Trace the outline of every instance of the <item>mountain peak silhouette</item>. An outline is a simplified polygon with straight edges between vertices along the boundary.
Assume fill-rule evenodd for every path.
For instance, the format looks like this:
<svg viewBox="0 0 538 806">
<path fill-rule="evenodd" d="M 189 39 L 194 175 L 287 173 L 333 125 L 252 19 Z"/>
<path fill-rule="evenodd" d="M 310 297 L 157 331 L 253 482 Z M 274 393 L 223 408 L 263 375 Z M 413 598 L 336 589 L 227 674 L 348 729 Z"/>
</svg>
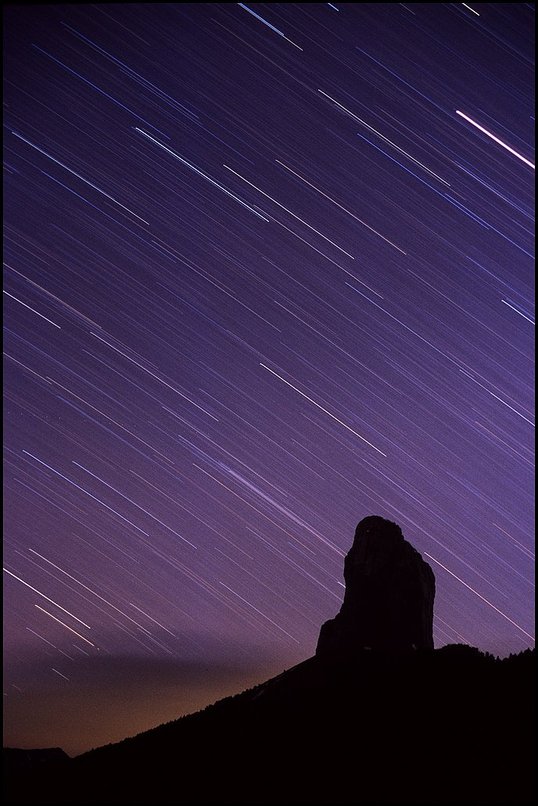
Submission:
<svg viewBox="0 0 538 806">
<path fill-rule="evenodd" d="M 397 524 L 378 516 L 367 516 L 357 526 L 353 544 L 345 559 L 344 572 L 346 591 L 341 609 L 337 616 L 322 625 L 316 651 L 316 655 L 347 654 L 362 649 L 404 650 L 409 649 L 433 649 L 433 609 L 435 593 L 435 578 L 431 568 L 409 542 L 404 539 L 401 529 Z"/>
</svg>

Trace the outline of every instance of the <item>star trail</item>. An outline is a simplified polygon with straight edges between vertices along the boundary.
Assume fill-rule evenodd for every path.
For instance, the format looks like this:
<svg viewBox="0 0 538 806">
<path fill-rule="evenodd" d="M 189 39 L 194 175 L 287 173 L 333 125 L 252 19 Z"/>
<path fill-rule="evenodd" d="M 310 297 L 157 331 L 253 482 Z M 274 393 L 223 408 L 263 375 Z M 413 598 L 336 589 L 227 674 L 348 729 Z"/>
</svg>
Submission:
<svg viewBox="0 0 538 806">
<path fill-rule="evenodd" d="M 5 744 L 22 747 L 59 746 L 76 753 L 156 725 L 252 685 L 313 654 L 320 626 L 337 612 L 343 597 L 343 561 L 358 521 L 372 513 L 395 521 L 435 570 L 437 585 L 434 630 L 436 646 L 464 642 L 503 657 L 534 645 L 533 446 L 534 5 L 528 4 L 259 3 L 143 4 L 8 6 L 5 12 L 4 145 L 4 672 Z"/>
</svg>

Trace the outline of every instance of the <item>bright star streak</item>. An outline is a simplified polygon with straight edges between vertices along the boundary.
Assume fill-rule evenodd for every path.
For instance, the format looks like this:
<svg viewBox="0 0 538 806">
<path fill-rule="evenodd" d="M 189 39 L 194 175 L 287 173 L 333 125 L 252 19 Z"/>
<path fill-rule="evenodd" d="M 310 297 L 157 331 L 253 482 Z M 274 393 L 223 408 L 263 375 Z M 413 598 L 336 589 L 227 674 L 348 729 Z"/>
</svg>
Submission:
<svg viewBox="0 0 538 806">
<path fill-rule="evenodd" d="M 37 283 L 32 280 L 9 264 L 5 261 L 4 265 L 33 286 L 39 289 L 40 293 L 44 294 L 52 299 L 57 303 L 66 308 L 74 315 L 83 319 L 98 329 L 102 329 L 101 326 L 85 315 Z"/>
<path fill-rule="evenodd" d="M 52 671 L 64 679 L 69 682 L 71 680 L 53 667 L 51 667 Z"/>
<path fill-rule="evenodd" d="M 68 615 L 87 628 L 90 629 L 92 628 L 84 622 L 69 611 L 28 583 L 4 567 L 3 566 L 3 571 L 11 576 L 52 604 L 56 607 L 61 610 Z"/>
<path fill-rule="evenodd" d="M 45 638 L 35 631 L 28 627 L 25 628 L 25 629 L 49 645 L 54 649 L 59 649 L 54 644 L 47 639 Z"/>
<path fill-rule="evenodd" d="M 141 364 L 111 344 L 102 337 L 90 331 L 91 335 L 103 342 L 109 347 L 126 358 L 145 372 L 150 375 L 162 384 L 170 389 L 183 398 L 189 401 L 194 406 L 202 411 L 214 420 L 219 420 L 174 387 L 163 380 L 154 373 L 149 370 Z"/>
<path fill-rule="evenodd" d="M 334 415 L 296 387 L 287 381 L 268 367 L 261 363 L 260 365 L 293 389 L 310 402 L 329 416 L 372 448 L 386 458 L 387 455 L 385 454 L 375 446 L 355 431 Z"/>
<path fill-rule="evenodd" d="M 326 97 L 355 120 L 378 136 L 412 161 L 418 165 L 441 182 L 446 186 L 450 187 L 450 184 L 443 179 L 438 175 L 388 138 L 382 134 L 329 95 L 320 89 L 318 89 L 318 92 Z"/>
<path fill-rule="evenodd" d="M 50 466 L 27 451 L 23 449 L 22 452 L 29 456 L 47 468 L 70 484 L 78 489 L 83 493 L 99 503 L 118 517 L 143 534 L 147 537 L 151 536 L 105 503 L 84 489 Z"/>
<path fill-rule="evenodd" d="M 129 620 L 142 630 L 145 628 L 129 616 L 96 592 L 91 588 L 52 562 L 36 551 L 30 548 L 29 551 L 36 555 L 82 587 L 97 598 Z"/>
<path fill-rule="evenodd" d="M 460 368 L 460 372 L 470 379 L 472 382 L 476 384 L 483 389 L 489 394 L 508 408 L 528 423 L 533 427 L 535 427 L 534 423 L 510 405 L 500 397 L 492 392 L 485 386 L 475 379 L 474 377 L 464 370 Z"/>
<path fill-rule="evenodd" d="M 39 313 L 28 305 L 17 298 L 8 292 L 3 289 L 3 293 L 16 301 L 31 311 L 38 316 L 44 319 L 55 327 L 61 330 L 61 327 L 46 317 Z"/>
<path fill-rule="evenodd" d="M 133 603 L 131 601 L 129 604 L 134 608 L 144 615 L 148 619 L 156 624 L 162 629 L 174 637 L 175 637 L 175 634 L 163 625 L 158 621 L 144 611 Z"/>
<path fill-rule="evenodd" d="M 79 174 L 31 142 L 14 131 L 11 131 L 13 135 L 23 141 L 55 163 L 59 165 L 95 190 L 138 219 L 149 226 L 149 223 L 131 210 L 119 202 L 109 194 L 99 188 L 91 182 L 83 177 Z"/>
<path fill-rule="evenodd" d="M 258 14 L 242 3 L 238 3 L 239 6 L 257 19 L 291 44 L 302 52 L 303 49 L 297 45 L 291 40 L 281 31 Z"/>
<path fill-rule="evenodd" d="M 73 464 L 81 469 L 110 489 L 111 489 L 123 498 L 127 500 L 137 508 L 144 512 L 147 515 L 192 547 L 196 549 L 197 547 L 162 521 L 153 515 L 147 510 L 139 505 L 115 488 L 77 462 L 73 460 Z"/>
<path fill-rule="evenodd" d="M 520 154 L 489 131 L 462 112 L 456 109 L 456 114 L 463 118 L 497 143 L 533 169 L 535 169 L 535 164 Z"/>
<path fill-rule="evenodd" d="M 134 127 L 135 130 L 153 142 L 162 149 L 193 171 L 208 181 L 213 185 L 221 190 L 259 218 L 268 223 L 268 219 L 261 214 L 219 183 L 214 180 L 195 166 L 184 159 L 174 151 L 163 144 L 153 137 L 137 127 Z"/>
<path fill-rule="evenodd" d="M 508 306 L 510 308 L 514 311 L 532 324 L 535 325 L 535 324 L 534 320 L 524 314 L 504 299 L 501 299 L 501 302 Z"/>
<path fill-rule="evenodd" d="M 406 255 L 407 253 L 372 227 L 338 202 L 333 199 L 299 174 L 277 159 L 275 161 L 310 187 L 333 203 L 336 206 L 341 209 L 368 229 L 403 254 Z"/>
<path fill-rule="evenodd" d="M 285 634 L 295 642 L 300 643 L 297 639 L 282 628 L 266 615 L 231 588 L 221 581 L 220 584 L 237 597 L 248 606 L 252 608 L 255 611 L 261 616 L 275 626 L 279 630 Z"/>
<path fill-rule="evenodd" d="M 346 251 L 294 213 L 268 194 L 246 179 L 227 165 L 222 165 L 224 167 L 240 179 L 269 199 L 274 203 L 287 212 L 321 237 L 352 259 L 356 259 L 351 254 Z"/>
<path fill-rule="evenodd" d="M 462 3 L 462 5 L 477 16 L 480 16 L 480 14 L 465 3 Z"/>
<path fill-rule="evenodd" d="M 493 604 L 460 578 L 432 556 L 425 552 L 423 553 L 432 560 L 482 600 L 529 638 L 534 641 L 534 636 L 528 633 L 521 627 Z"/>
<path fill-rule="evenodd" d="M 68 630 L 73 633 L 82 640 L 89 644 L 89 645 L 95 648 L 97 646 L 79 633 L 51 614 L 43 608 L 36 604 L 35 607 L 63 626 Z"/>
</svg>

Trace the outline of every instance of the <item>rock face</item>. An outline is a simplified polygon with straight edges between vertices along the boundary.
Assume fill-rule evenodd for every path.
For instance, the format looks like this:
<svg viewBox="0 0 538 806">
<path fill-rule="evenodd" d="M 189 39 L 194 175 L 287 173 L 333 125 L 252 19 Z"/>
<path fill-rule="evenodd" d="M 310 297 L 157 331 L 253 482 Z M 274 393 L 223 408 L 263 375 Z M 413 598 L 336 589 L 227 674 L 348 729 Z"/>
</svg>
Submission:
<svg viewBox="0 0 538 806">
<path fill-rule="evenodd" d="M 340 655 L 366 648 L 388 650 L 402 650 L 414 648 L 433 648 L 433 608 L 435 592 L 435 578 L 431 568 L 409 542 L 405 540 L 399 526 L 378 516 L 369 516 L 358 523 L 353 544 L 345 559 L 344 574 L 346 589 L 343 604 L 337 616 L 322 625 L 315 655 Z"/>
</svg>

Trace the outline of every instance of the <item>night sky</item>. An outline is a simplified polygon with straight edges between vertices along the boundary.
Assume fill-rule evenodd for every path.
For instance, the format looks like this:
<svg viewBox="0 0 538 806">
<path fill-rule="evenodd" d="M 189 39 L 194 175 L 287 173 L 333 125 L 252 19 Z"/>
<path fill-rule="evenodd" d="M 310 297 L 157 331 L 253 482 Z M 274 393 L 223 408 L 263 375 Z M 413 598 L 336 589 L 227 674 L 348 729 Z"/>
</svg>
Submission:
<svg viewBox="0 0 538 806">
<path fill-rule="evenodd" d="M 145 3 L 7 7 L 5 23 L 4 146 L 5 744 L 22 747 L 58 746 L 73 754 L 153 726 L 255 684 L 314 654 L 320 624 L 337 613 L 343 597 L 343 561 L 359 519 L 374 514 L 396 521 L 436 574 L 435 645 L 464 642 L 503 657 L 533 645 L 533 514 L 533 56 L 534 7 L 528 4 Z"/>
</svg>

